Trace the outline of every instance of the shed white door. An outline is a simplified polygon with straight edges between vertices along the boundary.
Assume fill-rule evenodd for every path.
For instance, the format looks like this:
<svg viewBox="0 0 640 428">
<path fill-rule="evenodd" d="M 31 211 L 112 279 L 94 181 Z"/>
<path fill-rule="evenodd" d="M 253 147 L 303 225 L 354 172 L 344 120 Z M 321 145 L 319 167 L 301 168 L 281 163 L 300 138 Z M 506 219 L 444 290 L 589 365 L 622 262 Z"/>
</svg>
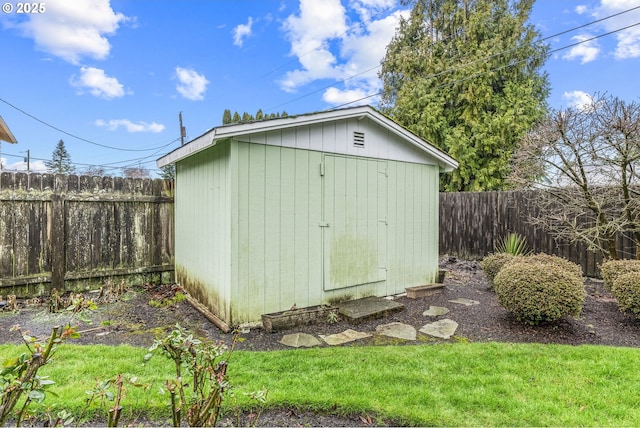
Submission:
<svg viewBox="0 0 640 428">
<path fill-rule="evenodd" d="M 321 166 L 323 178 L 323 221 L 320 226 L 323 227 L 324 282 L 324 290 L 331 290 L 386 280 L 387 200 L 387 184 L 386 161 L 373 159 L 329 155 L 325 155 Z"/>
</svg>

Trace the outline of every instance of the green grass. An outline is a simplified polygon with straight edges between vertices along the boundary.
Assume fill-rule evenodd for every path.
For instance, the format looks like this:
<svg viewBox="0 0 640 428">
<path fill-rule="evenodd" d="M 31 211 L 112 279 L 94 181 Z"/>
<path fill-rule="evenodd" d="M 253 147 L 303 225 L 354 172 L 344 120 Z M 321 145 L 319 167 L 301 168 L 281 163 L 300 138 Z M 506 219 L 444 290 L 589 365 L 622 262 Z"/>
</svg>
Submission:
<svg viewBox="0 0 640 428">
<path fill-rule="evenodd" d="M 248 400 L 242 393 L 268 388 L 267 407 L 291 406 L 329 412 L 371 414 L 403 424 L 447 426 L 640 426 L 640 373 L 637 369 L 640 349 L 597 346 L 572 346 L 530 344 L 459 343 L 445 345 L 348 347 L 268 352 L 235 352 L 231 358 L 229 373 L 240 406 L 247 405 Z M 59 396 L 46 396 L 45 405 L 80 413 L 87 391 L 95 386 L 95 378 L 103 380 L 120 373 L 136 375 L 140 381 L 154 384 L 150 391 L 129 387 L 123 403 L 125 410 L 121 423 L 142 414 L 148 417 L 169 417 L 168 397 L 157 392 L 171 369 L 170 361 L 156 356 L 146 366 L 141 362 L 147 350 L 131 347 L 81 346 L 65 344 L 61 346 L 53 362 L 41 371 L 57 382 L 53 389 Z M 0 359 L 19 354 L 24 350 L 17 346 L 1 345 Z"/>
</svg>

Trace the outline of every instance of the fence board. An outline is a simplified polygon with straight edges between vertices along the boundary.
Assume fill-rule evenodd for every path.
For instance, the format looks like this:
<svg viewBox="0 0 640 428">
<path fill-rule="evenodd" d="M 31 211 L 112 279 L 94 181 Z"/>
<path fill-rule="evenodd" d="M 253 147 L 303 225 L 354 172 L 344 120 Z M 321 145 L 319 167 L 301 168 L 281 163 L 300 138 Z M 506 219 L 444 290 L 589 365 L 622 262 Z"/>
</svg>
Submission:
<svg viewBox="0 0 640 428">
<path fill-rule="evenodd" d="M 125 179 L 120 177 L 91 177 L 87 176 L 13 173 L 0 173 L 0 294 L 29 292 L 35 283 L 49 282 L 45 287 L 64 290 L 72 280 L 98 280 L 113 276 L 143 273 L 173 272 L 173 198 L 166 189 L 164 180 Z"/>
<path fill-rule="evenodd" d="M 465 258 L 480 259 L 493 251 L 496 244 L 510 232 L 516 232 L 525 237 L 529 245 L 534 251 L 558 255 L 580 264 L 586 276 L 600 277 L 599 266 L 602 262 L 601 254 L 589 251 L 586 245 L 581 243 L 572 243 L 556 239 L 541 228 L 532 226 L 527 220 L 531 216 L 535 217 L 542 215 L 530 199 L 530 193 L 519 191 L 506 191 L 504 192 L 476 192 L 440 193 L 440 252 Z M 636 249 L 633 241 L 630 237 L 620 235 L 616 241 L 622 258 L 634 258 Z"/>
</svg>

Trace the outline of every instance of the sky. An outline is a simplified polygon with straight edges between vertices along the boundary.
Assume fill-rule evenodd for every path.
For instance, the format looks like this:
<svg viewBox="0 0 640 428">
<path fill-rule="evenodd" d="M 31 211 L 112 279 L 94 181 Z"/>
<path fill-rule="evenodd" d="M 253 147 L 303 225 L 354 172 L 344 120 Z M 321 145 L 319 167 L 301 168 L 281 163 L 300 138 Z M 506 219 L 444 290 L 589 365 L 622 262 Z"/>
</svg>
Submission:
<svg viewBox="0 0 640 428">
<path fill-rule="evenodd" d="M 33 3 L 0 0 L 0 114 L 16 138 L 19 144 L 1 143 L 0 156 L 4 170 L 27 170 L 27 151 L 30 171 L 42 172 L 61 138 L 78 172 L 97 165 L 112 175 L 121 175 L 124 167 L 148 169 L 152 177 L 158 177 L 155 160 L 180 145 L 180 113 L 188 141 L 221 124 L 224 109 L 253 114 L 257 112 L 299 114 L 364 104 L 377 106 L 381 82 L 376 76 L 387 45 L 393 36 L 400 18 L 410 11 L 397 0 L 49 0 Z M 640 0 L 536 0 L 530 19 L 552 50 L 544 68 L 551 82 L 550 107 L 556 109 L 578 106 L 597 93 L 615 96 L 629 102 L 640 102 L 640 24 L 640 4 Z"/>
</svg>

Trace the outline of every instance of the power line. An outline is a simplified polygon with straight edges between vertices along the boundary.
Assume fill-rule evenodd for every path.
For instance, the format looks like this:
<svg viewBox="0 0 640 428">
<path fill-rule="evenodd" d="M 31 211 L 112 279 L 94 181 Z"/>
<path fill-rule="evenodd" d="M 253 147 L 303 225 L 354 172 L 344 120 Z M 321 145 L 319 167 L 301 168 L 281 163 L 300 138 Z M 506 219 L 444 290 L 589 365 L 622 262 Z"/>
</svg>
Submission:
<svg viewBox="0 0 640 428">
<path fill-rule="evenodd" d="M 128 149 L 106 145 L 89 140 L 78 136 L 53 125 L 31 114 L 20 108 L 1 98 L 0 97 L 0 101 L 4 103 L 23 114 L 40 123 L 59 132 L 76 139 L 97 146 L 114 150 L 130 152 L 138 152 L 155 150 L 158 148 L 156 147 L 145 149 Z"/>
<path fill-rule="evenodd" d="M 636 23 L 605 33 L 558 48 L 549 51 L 547 55 L 585 43 L 640 25 L 640 21 Z M 466 81 L 483 75 L 489 73 L 497 71 L 528 61 L 528 59 L 524 59 L 518 61 L 512 62 L 506 65 L 483 72 L 474 74 L 474 75 L 438 86 L 433 89 L 438 89 Z M 476 60 L 470 63 L 455 67 L 427 76 L 423 77 L 423 81 L 429 79 L 469 66 L 481 60 Z M 326 110 L 334 110 L 377 96 L 382 95 L 385 91 L 379 91 L 379 92 L 333 107 Z M 483 60 L 492 58 L 514 50 L 515 48 L 508 51 L 486 57 L 482 59 Z M 626 12 L 640 8 L 639 6 L 624 12 Z M 602 20 L 594 21 L 595 22 L 599 22 Z M 566 31 L 561 34 L 567 33 Z"/>
<path fill-rule="evenodd" d="M 69 163 L 75 167 L 81 167 L 90 168 L 92 167 L 113 170 L 123 170 L 134 166 L 136 162 L 154 157 L 162 150 L 181 139 L 177 138 L 160 147 L 153 153 L 143 157 L 130 159 L 102 164 L 91 164 L 85 163 L 71 162 Z M 24 158 L 24 156 L 3 152 L 1 155 L 14 158 Z M 31 156 L 30 159 L 33 160 L 46 162 L 51 161 L 48 159 L 35 157 Z M 152 171 L 157 168 L 151 168 L 144 170 L 148 171 Z M 143 164 L 154 162 L 152 161 L 144 162 Z M 116 165 L 119 164 L 126 164 L 127 165 Z"/>
<path fill-rule="evenodd" d="M 611 15 L 553 34 L 543 38 L 539 41 L 544 41 L 575 31 L 639 9 L 640 5 Z M 468 63 L 459 65 L 425 77 L 426 79 L 440 76 L 480 62 L 489 60 L 499 56 L 505 55 L 520 48 L 515 46 L 514 48 L 480 58 Z M 381 67 L 380 63 L 378 65 L 359 73 L 338 81 L 332 84 L 300 96 L 294 99 L 280 104 L 267 110 L 275 109 L 282 106 L 289 104 L 329 88 L 338 86 L 353 78 Z M 630 28 L 639 24 L 634 24 L 623 28 L 568 45 L 564 47 L 552 50 L 550 53 L 569 48 L 617 32 Z M 382 94 L 385 91 L 380 92 L 346 103 L 331 108 L 326 110 L 331 110 L 336 109 L 374 97 Z M 523 61 L 518 62 L 510 65 L 514 65 Z"/>
</svg>

